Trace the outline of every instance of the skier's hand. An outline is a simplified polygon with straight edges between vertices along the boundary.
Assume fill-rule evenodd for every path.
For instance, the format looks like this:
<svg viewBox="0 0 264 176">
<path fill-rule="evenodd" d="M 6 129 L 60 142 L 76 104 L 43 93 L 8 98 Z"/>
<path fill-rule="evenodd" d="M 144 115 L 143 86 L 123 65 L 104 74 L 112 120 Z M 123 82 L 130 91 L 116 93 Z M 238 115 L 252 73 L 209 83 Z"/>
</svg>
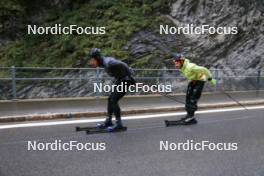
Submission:
<svg viewBox="0 0 264 176">
<path fill-rule="evenodd" d="M 216 79 L 211 79 L 210 82 L 212 86 L 216 86 Z"/>
</svg>

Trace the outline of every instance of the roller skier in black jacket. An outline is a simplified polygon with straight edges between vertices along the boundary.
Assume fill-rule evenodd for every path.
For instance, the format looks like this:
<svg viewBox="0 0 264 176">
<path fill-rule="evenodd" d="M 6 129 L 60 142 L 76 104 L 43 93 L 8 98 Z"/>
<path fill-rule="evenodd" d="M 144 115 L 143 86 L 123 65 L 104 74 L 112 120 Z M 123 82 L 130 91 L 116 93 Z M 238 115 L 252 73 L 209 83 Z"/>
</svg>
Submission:
<svg viewBox="0 0 264 176">
<path fill-rule="evenodd" d="M 121 61 L 111 57 L 105 57 L 101 55 L 101 50 L 97 48 L 95 48 L 91 50 L 90 57 L 91 58 L 90 63 L 93 67 L 99 67 L 104 68 L 104 69 L 108 75 L 115 78 L 115 85 L 127 85 L 128 87 L 133 84 L 135 84 L 135 81 L 132 76 L 132 71 L 130 67 L 125 63 Z M 101 123 L 97 124 L 97 127 L 102 129 L 106 129 L 111 132 L 112 131 L 118 130 L 123 128 L 123 126 L 121 118 L 121 111 L 118 103 L 121 98 L 126 94 L 126 90 L 121 92 L 119 91 L 115 88 L 111 93 L 108 98 L 107 113 L 107 117 L 104 123 Z M 115 115 L 116 121 L 115 125 L 113 125 L 112 121 L 112 117 L 113 113 Z"/>
</svg>

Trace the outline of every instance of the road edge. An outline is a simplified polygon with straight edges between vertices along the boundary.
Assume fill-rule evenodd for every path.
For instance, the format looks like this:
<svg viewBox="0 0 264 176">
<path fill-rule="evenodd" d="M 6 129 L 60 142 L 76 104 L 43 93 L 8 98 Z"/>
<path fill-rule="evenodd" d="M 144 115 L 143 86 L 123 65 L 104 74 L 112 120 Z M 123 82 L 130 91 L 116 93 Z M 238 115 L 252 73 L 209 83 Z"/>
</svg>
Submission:
<svg viewBox="0 0 264 176">
<path fill-rule="evenodd" d="M 38 115 L 31 115 L 15 116 L 11 116 L 1 117 L 0 120 L 0 126 L 1 124 L 2 123 L 14 122 L 35 121 L 43 120 L 64 119 L 69 119 L 84 118 L 82 117 L 89 118 L 102 116 L 106 116 L 106 112 L 104 111 L 99 111 L 97 112 L 86 112 L 66 113 L 42 114 Z M 171 107 L 151 108 L 147 108 L 123 110 L 122 113 L 123 115 L 138 114 L 148 113 L 169 112 L 177 112 L 184 111 L 184 107 L 183 106 L 181 107 Z M 242 106 L 234 102 L 229 102 L 227 103 L 207 104 L 200 104 L 199 106 L 199 110 L 210 109 L 229 108 L 234 107 L 238 107 Z M 240 103 L 244 105 L 245 106 L 264 105 L 264 100 L 259 100 L 261 101 L 241 101 Z"/>
</svg>

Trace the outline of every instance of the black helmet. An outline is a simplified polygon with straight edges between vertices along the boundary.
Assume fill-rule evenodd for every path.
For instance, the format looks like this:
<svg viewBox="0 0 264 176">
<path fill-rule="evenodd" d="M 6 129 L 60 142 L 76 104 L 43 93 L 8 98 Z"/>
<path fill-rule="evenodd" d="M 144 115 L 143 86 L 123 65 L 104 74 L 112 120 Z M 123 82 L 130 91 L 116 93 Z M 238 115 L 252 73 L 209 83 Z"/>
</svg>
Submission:
<svg viewBox="0 0 264 176">
<path fill-rule="evenodd" d="M 183 55 L 180 53 L 172 53 L 173 60 L 176 61 L 184 60 Z"/>
<path fill-rule="evenodd" d="M 101 57 L 101 49 L 97 48 L 93 48 L 90 53 L 90 58 L 100 59 Z"/>
</svg>

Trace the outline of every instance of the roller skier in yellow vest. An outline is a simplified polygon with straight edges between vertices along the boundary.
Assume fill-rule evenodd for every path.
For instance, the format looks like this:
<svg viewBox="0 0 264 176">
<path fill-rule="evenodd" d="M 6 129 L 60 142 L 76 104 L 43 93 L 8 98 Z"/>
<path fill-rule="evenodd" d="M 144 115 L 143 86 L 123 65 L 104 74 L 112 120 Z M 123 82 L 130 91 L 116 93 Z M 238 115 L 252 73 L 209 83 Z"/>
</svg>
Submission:
<svg viewBox="0 0 264 176">
<path fill-rule="evenodd" d="M 177 125 L 188 125 L 195 124 L 198 122 L 197 121 L 194 116 L 195 112 L 197 109 L 197 103 L 201 96 L 205 82 L 208 81 L 214 86 L 216 85 L 216 80 L 212 78 L 212 75 L 210 71 L 206 68 L 192 63 L 181 54 L 179 53 L 173 53 L 173 60 L 176 68 L 179 69 L 182 74 L 187 78 L 189 82 L 188 84 L 186 96 L 185 109 L 187 113 L 186 117 L 182 118 L 181 120 L 177 121 Z M 167 122 L 165 120 L 165 122 L 168 127 L 168 120 Z"/>
</svg>

